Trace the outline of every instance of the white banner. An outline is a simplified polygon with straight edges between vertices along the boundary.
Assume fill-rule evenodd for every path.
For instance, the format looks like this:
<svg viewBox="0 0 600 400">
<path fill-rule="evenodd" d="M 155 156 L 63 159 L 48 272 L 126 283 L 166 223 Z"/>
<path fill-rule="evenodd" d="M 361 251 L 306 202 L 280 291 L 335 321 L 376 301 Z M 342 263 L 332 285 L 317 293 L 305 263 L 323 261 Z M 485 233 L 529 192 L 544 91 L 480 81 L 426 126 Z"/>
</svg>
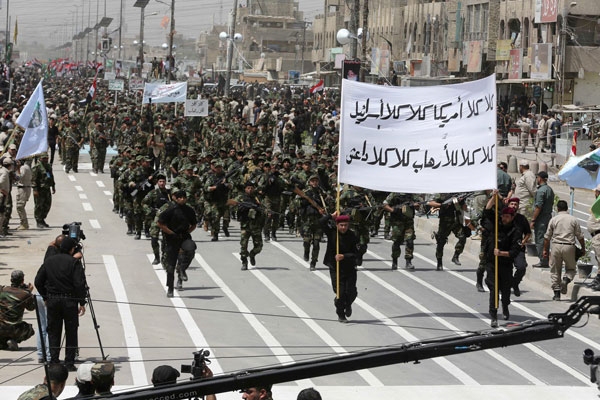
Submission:
<svg viewBox="0 0 600 400">
<path fill-rule="evenodd" d="M 120 79 L 113 79 L 115 80 L 110 80 L 108 83 L 108 90 L 115 91 L 123 91 L 124 89 L 124 80 Z"/>
<path fill-rule="evenodd" d="M 495 77 L 491 76 L 481 80 L 458 84 L 427 87 L 396 87 L 367 84 L 343 79 L 342 83 L 340 144 L 339 151 L 339 181 L 376 190 L 407 193 L 449 193 L 496 188 L 496 96 Z"/>
<path fill-rule="evenodd" d="M 187 91 L 187 82 L 178 82 L 176 83 L 168 84 L 146 83 L 145 85 L 143 99 L 143 104 L 148 104 L 150 98 L 153 104 L 160 103 L 185 102 Z"/>
<path fill-rule="evenodd" d="M 48 148 L 47 136 L 48 130 L 48 120 L 46 107 L 43 92 L 42 81 L 41 79 L 35 90 L 26 104 L 15 123 L 25 129 L 17 154 L 16 159 L 24 158 L 29 156 L 46 152 Z"/>
<path fill-rule="evenodd" d="M 187 99 L 185 105 L 184 116 L 188 117 L 199 116 L 204 117 L 208 116 L 208 99 Z"/>
<path fill-rule="evenodd" d="M 129 80 L 129 90 L 143 90 L 144 88 L 144 82 L 143 78 L 139 77 L 130 77 Z"/>
</svg>

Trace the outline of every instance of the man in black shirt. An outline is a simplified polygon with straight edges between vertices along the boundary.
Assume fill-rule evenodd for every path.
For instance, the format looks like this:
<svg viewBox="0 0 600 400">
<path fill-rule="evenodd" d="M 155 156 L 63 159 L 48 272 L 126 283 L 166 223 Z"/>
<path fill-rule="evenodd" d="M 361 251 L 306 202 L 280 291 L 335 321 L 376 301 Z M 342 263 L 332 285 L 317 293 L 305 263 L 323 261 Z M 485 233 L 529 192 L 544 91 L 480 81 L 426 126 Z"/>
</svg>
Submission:
<svg viewBox="0 0 600 400">
<path fill-rule="evenodd" d="M 166 256 L 167 286 L 168 288 L 167 297 L 173 297 L 174 281 L 174 274 L 179 252 L 184 241 L 191 240 L 191 232 L 196 228 L 197 222 L 195 212 L 191 207 L 186 204 L 187 196 L 185 190 L 181 190 L 174 193 L 173 197 L 175 204 L 164 211 L 159 215 L 157 223 L 159 227 L 164 233 L 166 242 Z"/>
<path fill-rule="evenodd" d="M 77 333 L 79 324 L 78 317 L 84 315 L 86 299 L 86 282 L 83 267 L 79 259 L 72 257 L 76 249 L 77 241 L 65 236 L 60 245 L 60 253 L 47 258 L 38 271 L 35 280 L 35 285 L 38 291 L 45 301 L 47 308 L 48 325 L 47 330 L 50 348 L 51 363 L 58 363 L 61 345 L 62 327 L 64 321 L 66 339 L 65 364 L 70 371 L 75 371 L 74 361 L 78 345 Z"/>
<path fill-rule="evenodd" d="M 338 280 L 337 263 L 339 263 L 339 297 L 334 298 L 334 303 L 339 322 L 346 323 L 348 318 L 352 315 L 352 304 L 357 296 L 357 287 L 356 289 L 357 275 L 356 269 L 357 263 L 359 239 L 353 231 L 349 230 L 350 220 L 349 215 L 342 215 L 338 216 L 337 211 L 331 215 L 326 215 L 319 220 L 324 232 L 327 236 L 327 247 L 323 263 L 329 267 L 330 274 L 333 291 L 337 294 Z M 333 224 L 333 218 L 335 218 L 335 227 Z"/>
<path fill-rule="evenodd" d="M 50 150 L 50 164 L 52 165 L 54 160 L 55 152 L 55 148 L 57 143 L 57 139 L 60 134 L 58 127 L 56 125 L 56 117 L 51 116 L 48 121 L 49 124 L 47 136 L 48 146 Z"/>
</svg>

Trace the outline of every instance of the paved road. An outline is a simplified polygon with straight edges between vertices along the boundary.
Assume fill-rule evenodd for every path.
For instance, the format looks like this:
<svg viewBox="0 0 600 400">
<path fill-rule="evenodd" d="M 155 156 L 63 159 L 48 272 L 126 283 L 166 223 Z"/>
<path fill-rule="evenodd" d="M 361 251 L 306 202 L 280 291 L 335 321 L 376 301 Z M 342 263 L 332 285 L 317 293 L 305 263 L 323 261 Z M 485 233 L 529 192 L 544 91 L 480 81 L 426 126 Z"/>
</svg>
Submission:
<svg viewBox="0 0 600 400">
<path fill-rule="evenodd" d="M 57 192 L 48 221 L 54 229 L 17 232 L 9 239 L 0 242 L 0 279 L 6 283 L 11 269 L 22 267 L 31 281 L 41 262 L 44 248 L 66 222 L 81 221 L 86 235 L 85 246 L 86 271 L 104 352 L 117 364 L 116 389 L 147 386 L 154 366 L 190 364 L 193 350 L 208 348 L 211 352 L 213 372 L 218 374 L 328 356 L 487 329 L 487 295 L 474 290 L 475 256 L 465 253 L 461 267 L 450 264 L 451 250 L 447 246 L 444 272 L 435 271 L 435 251 L 426 229 L 417 232 L 415 271 L 391 271 L 391 242 L 378 238 L 373 240 L 358 278 L 359 295 L 350 324 L 337 323 L 327 269 L 321 266 L 313 273 L 302 259 L 302 242 L 282 232 L 278 243 L 268 243 L 249 272 L 240 271 L 237 223 L 233 223 L 232 236 L 211 244 L 209 234 L 199 229 L 192 235 L 199 246 L 185 288 L 172 299 L 166 298 L 165 275 L 161 267 L 152 266 L 149 240 L 136 241 L 125 233 L 125 223 L 111 212 L 112 183 L 108 174 L 92 175 L 89 164 L 82 164 L 78 174 L 64 174 L 56 164 Z M 274 399 L 294 399 L 299 389 L 314 385 L 328 400 L 355 396 L 390 399 L 406 397 L 474 399 L 478 398 L 505 399 L 517 396 L 534 399 L 597 398 L 597 387 L 589 382 L 588 371 L 580 356 L 586 347 L 600 353 L 600 322 L 595 317 L 568 331 L 565 338 L 407 364 L 389 366 L 276 385 Z M 0 351 L 0 397 L 9 399 L 42 380 L 42 370 L 36 359 L 35 340 L 28 340 L 18 353 Z M 570 302 L 552 302 L 550 289 L 530 280 L 524 286 L 523 295 L 511 304 L 511 319 L 507 324 L 546 317 L 551 312 L 565 312 Z M 89 313 L 80 320 L 80 360 L 97 359 L 102 355 Z M 592 201 L 587 191 L 577 195 L 580 219 Z M 219 394 L 219 399 L 240 399 L 240 393 Z M 74 393 L 70 386 L 61 398 Z M 557 189 L 568 194 L 568 188 L 557 185 Z"/>
</svg>

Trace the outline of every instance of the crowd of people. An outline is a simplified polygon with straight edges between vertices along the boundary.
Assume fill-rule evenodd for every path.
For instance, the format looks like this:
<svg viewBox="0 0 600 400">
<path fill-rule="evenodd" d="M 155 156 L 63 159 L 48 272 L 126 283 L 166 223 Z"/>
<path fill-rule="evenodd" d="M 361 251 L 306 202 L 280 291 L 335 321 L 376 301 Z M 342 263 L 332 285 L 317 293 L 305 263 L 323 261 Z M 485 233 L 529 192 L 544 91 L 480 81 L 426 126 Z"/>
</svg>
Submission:
<svg viewBox="0 0 600 400">
<path fill-rule="evenodd" d="M 451 233 L 458 238 L 451 261 L 458 266 L 467 239 L 475 232 L 482 241 L 476 288 L 483 292 L 484 279 L 490 293 L 489 309 L 492 327 L 498 326 L 494 286 L 499 287 L 504 319 L 509 319 L 510 295 L 520 296 L 519 284 L 525 273 L 525 247 L 532 236 L 540 259 L 538 267 L 551 267 L 553 298 L 558 301 L 573 278 L 576 241 L 585 248 L 577 220 L 566 216 L 566 203 L 558 201 L 558 215 L 552 217 L 556 197 L 548 184 L 545 170 L 533 175 L 526 160 L 519 163 L 520 176 L 513 181 L 507 174 L 505 162 L 498 165 L 498 190 L 464 193 L 424 195 L 378 192 L 347 184 L 341 189 L 337 211 L 337 159 L 340 121 L 338 92 L 311 94 L 263 84 L 250 84 L 230 97 L 209 96 L 209 117 L 184 117 L 181 105 L 165 104 L 140 107 L 140 96 L 129 92 L 114 106 L 112 95 L 101 86 L 95 99 L 82 105 L 90 80 L 49 78 L 44 83 L 49 120 L 49 152 L 22 160 L 15 160 L 23 130 L 14 126 L 20 109 L 39 80 L 40 72 L 23 66 L 13 72 L 18 83 L 12 95 L 18 102 L 9 102 L 5 95 L 0 110 L 0 144 L 3 154 L 0 160 L 0 235 L 11 235 L 7 225 L 12 213 L 12 189 L 17 188 L 16 207 L 20 220 L 19 229 L 29 229 L 25 205 L 33 193 L 36 227 L 44 230 L 56 188 L 52 164 L 60 162 L 65 173 L 79 173 L 79 150 L 88 143 L 94 174 L 110 173 L 114 186 L 113 211 L 124 220 L 123 232 L 134 239 L 149 238 L 155 265 L 160 263 L 167 272 L 167 297 L 174 297 L 174 289 L 181 290 L 197 247 L 190 234 L 198 228 L 210 233 L 212 242 L 229 235 L 232 219 L 240 223 L 240 258 L 242 271 L 256 264 L 264 242 L 277 241 L 282 230 L 303 240 L 303 258 L 314 272 L 320 256 L 330 272 L 338 321 L 348 322 L 356 295 L 357 266 L 361 266 L 371 238 L 381 233 L 391 242 L 392 270 L 397 270 L 403 244 L 406 270 L 414 270 L 415 217 L 420 213 L 438 212 L 439 226 L 435 233 L 437 270 L 443 272 L 443 251 Z M 64 323 L 66 334 L 65 368 L 74 370 L 78 317 L 85 312 L 85 281 L 73 242 L 67 237 L 53 244 L 59 251 L 45 260 L 34 282 L 47 307 L 50 363 L 59 364 L 60 338 Z M 0 346 L 13 350 L 34 331 L 5 317 L 3 324 L 12 323 L 15 334 L 0 326 Z M 30 294 L 34 287 L 21 287 L 16 273 L 14 287 L 2 289 L 3 299 L 17 298 L 15 292 Z M 512 121 L 499 111 L 499 128 L 506 132 Z M 590 220 L 592 236 L 599 232 L 600 220 Z M 62 270 L 69 282 L 53 280 L 53 274 Z M 555 124 L 544 115 L 540 123 L 551 129 Z M 108 147 L 116 148 L 118 154 L 106 161 Z M 202 93 L 200 88 L 190 87 L 189 98 Z M 498 283 L 493 270 L 496 256 L 499 261 Z M 502 205 L 499 215 L 492 211 L 496 201 Z M 326 237 L 327 246 L 323 255 L 319 250 Z M 519 116 L 523 130 L 528 122 Z M 548 135 L 551 152 L 553 147 L 552 134 Z M 600 290 L 600 279 L 593 285 Z M 562 276 L 563 262 L 567 273 Z"/>
</svg>

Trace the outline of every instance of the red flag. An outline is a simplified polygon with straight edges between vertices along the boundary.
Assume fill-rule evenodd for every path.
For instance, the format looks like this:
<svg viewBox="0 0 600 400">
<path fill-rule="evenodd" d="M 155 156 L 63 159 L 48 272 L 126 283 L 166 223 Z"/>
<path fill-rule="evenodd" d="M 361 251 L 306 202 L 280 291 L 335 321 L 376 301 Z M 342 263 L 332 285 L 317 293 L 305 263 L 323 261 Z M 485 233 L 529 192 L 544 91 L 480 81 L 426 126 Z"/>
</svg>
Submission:
<svg viewBox="0 0 600 400">
<path fill-rule="evenodd" d="M 322 78 L 319 82 L 310 88 L 310 94 L 313 94 L 317 92 L 325 90 L 324 89 L 324 82 Z"/>
<path fill-rule="evenodd" d="M 578 132 L 579 131 L 575 130 L 573 132 L 573 137 L 571 149 L 571 156 L 575 156 L 576 155 L 577 147 L 577 140 Z"/>
<path fill-rule="evenodd" d="M 96 93 L 97 84 L 96 77 L 96 75 L 91 86 L 88 92 L 86 100 L 86 103 L 90 103 L 94 98 Z"/>
</svg>

